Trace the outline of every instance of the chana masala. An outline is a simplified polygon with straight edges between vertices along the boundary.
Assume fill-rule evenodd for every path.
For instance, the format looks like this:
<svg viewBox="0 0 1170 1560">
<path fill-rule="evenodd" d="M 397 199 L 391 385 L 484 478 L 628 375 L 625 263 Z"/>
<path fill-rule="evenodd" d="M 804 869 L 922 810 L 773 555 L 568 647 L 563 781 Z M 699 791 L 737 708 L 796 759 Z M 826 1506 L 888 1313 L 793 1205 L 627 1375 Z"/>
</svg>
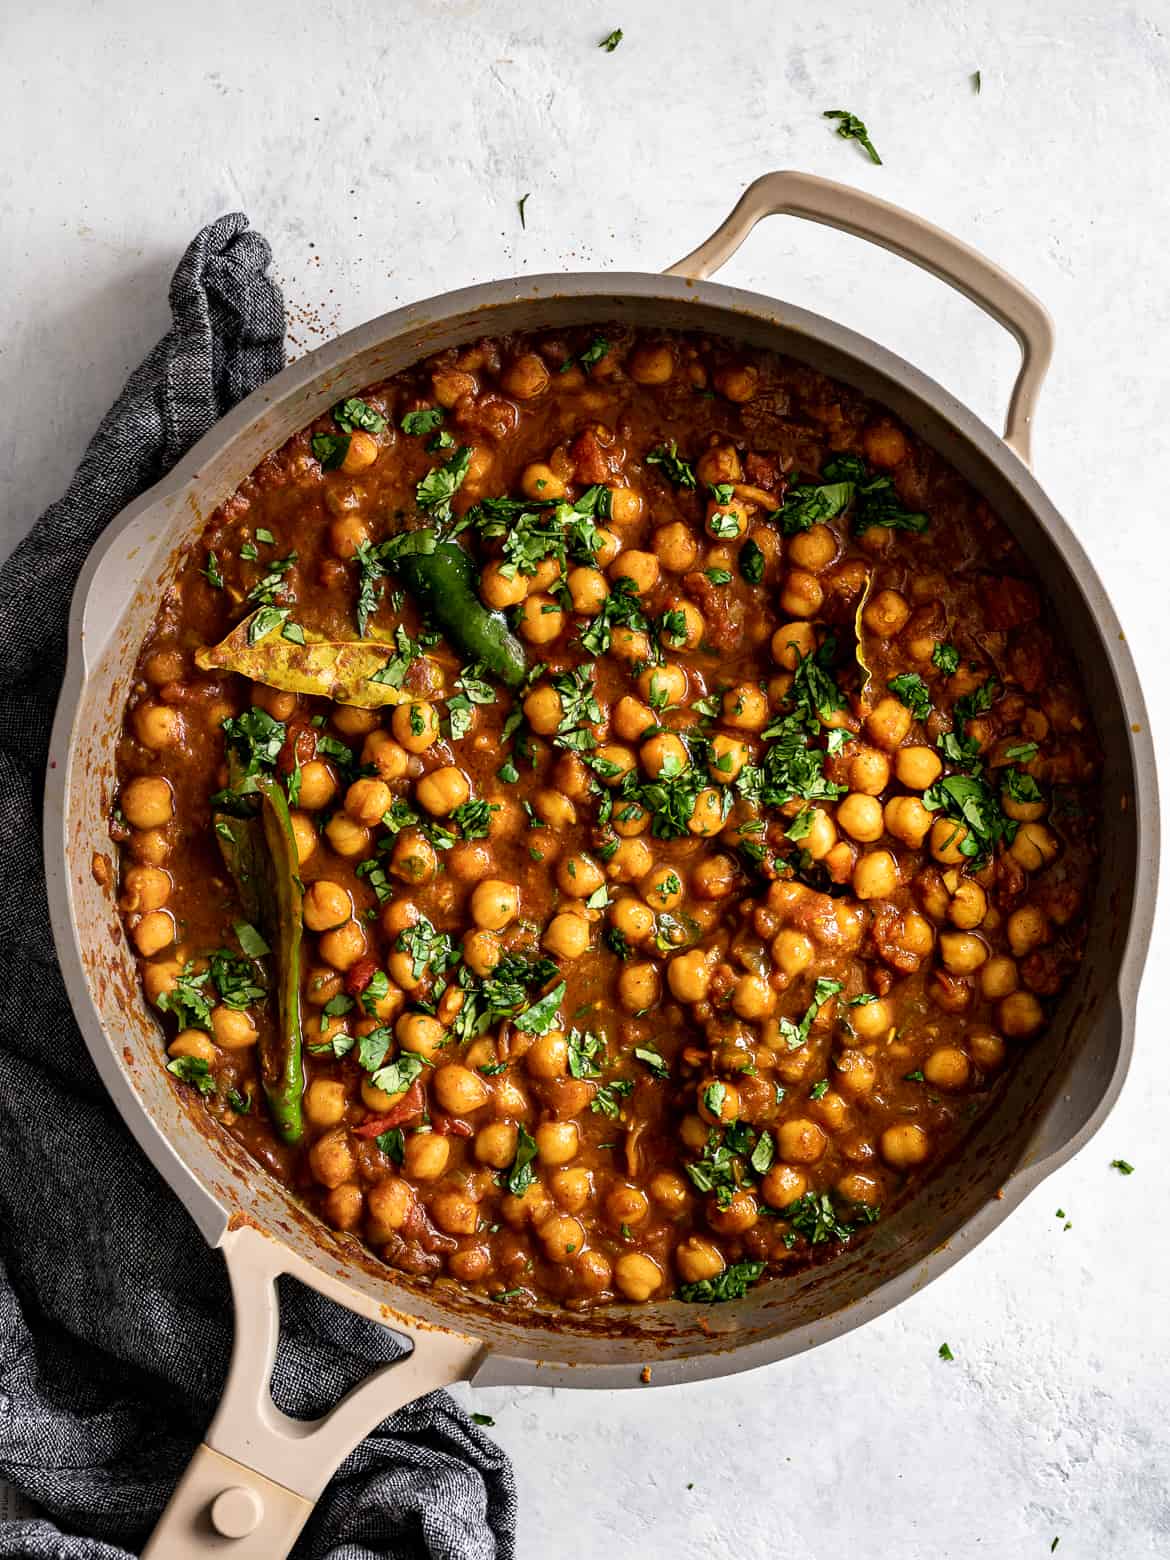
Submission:
<svg viewBox="0 0 1170 1560">
<path fill-rule="evenodd" d="M 213 516 L 161 602 L 126 709 L 112 832 L 121 847 L 120 903 L 146 991 L 168 1031 L 160 1064 L 270 1171 L 344 1236 L 364 1239 L 390 1267 L 517 1305 L 735 1299 L 768 1271 L 787 1272 L 840 1251 L 907 1196 L 995 1100 L 998 1080 L 1041 1029 L 1082 954 L 1096 843 L 1098 746 L 1071 655 L 1019 548 L 979 495 L 878 405 L 796 362 L 719 339 L 614 328 L 489 338 L 441 353 L 340 403 L 265 459 Z"/>
</svg>

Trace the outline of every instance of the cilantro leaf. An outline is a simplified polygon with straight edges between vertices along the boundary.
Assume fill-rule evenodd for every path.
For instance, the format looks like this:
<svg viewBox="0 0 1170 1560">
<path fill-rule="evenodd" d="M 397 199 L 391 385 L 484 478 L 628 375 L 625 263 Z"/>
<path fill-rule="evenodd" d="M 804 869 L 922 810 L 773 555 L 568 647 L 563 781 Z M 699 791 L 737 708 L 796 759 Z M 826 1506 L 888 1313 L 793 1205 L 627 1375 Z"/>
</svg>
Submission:
<svg viewBox="0 0 1170 1560">
<path fill-rule="evenodd" d="M 929 691 L 923 679 L 917 673 L 902 673 L 888 680 L 887 687 L 904 706 L 910 710 L 914 718 L 920 721 L 926 721 L 933 707 Z"/>
<path fill-rule="evenodd" d="M 691 464 L 678 455 L 677 441 L 671 440 L 669 446 L 659 446 L 647 454 L 644 462 L 648 465 L 660 467 L 666 476 L 674 485 L 687 489 L 696 489 L 696 476 Z"/>
<path fill-rule="evenodd" d="M 363 400 L 357 397 L 350 397 L 334 407 L 332 415 L 340 428 L 345 432 L 351 434 L 358 429 L 373 434 L 378 434 L 384 431 L 387 425 L 386 419 Z"/>
<path fill-rule="evenodd" d="M 880 165 L 882 161 L 871 140 L 866 127 L 862 120 L 850 112 L 843 110 L 823 111 L 823 116 L 839 121 L 835 128 L 836 135 L 847 140 L 852 139 L 857 141 L 867 153 L 874 164 Z"/>
<path fill-rule="evenodd" d="M 726 1302 L 742 1298 L 750 1287 L 760 1279 L 765 1269 L 765 1264 L 760 1261 L 742 1261 L 726 1268 L 718 1277 L 680 1285 L 677 1291 L 677 1298 L 683 1302 L 700 1304 Z"/>
</svg>

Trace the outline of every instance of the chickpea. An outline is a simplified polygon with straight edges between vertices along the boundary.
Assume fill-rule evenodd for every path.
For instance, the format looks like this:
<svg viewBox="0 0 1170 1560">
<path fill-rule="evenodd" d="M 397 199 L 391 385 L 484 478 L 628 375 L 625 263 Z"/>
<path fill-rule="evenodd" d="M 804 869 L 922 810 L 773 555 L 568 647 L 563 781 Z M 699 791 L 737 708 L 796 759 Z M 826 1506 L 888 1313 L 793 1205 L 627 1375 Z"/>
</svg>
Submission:
<svg viewBox="0 0 1170 1560">
<path fill-rule="evenodd" d="M 947 971 L 953 974 L 962 975 L 974 973 L 986 962 L 989 952 L 987 945 L 976 935 L 966 932 L 950 932 L 939 934 L 939 949 L 942 962 Z"/>
<path fill-rule="evenodd" d="M 515 1157 L 518 1134 L 516 1124 L 506 1121 L 499 1121 L 486 1124 L 479 1129 L 474 1140 L 474 1153 L 479 1161 L 499 1170 L 508 1169 Z"/>
<path fill-rule="evenodd" d="M 660 565 L 657 554 L 634 549 L 622 553 L 609 568 L 609 576 L 615 587 L 624 580 L 629 582 L 627 589 L 640 596 L 649 593 L 659 581 Z"/>
<path fill-rule="evenodd" d="M 688 687 L 687 675 L 684 669 L 675 662 L 659 666 L 644 668 L 638 677 L 637 684 L 642 697 L 657 707 L 682 704 L 686 699 Z"/>
<path fill-rule="evenodd" d="M 431 1088 L 441 1108 L 454 1115 L 466 1115 L 480 1108 L 487 1101 L 489 1093 L 488 1085 L 481 1076 L 464 1066 L 448 1062 L 436 1069 L 431 1081 Z"/>
<path fill-rule="evenodd" d="M 1005 1036 L 1012 1038 L 1028 1038 L 1043 1028 L 1044 1014 L 1040 1002 L 1032 993 L 1025 991 L 1015 991 L 1004 997 L 998 1005 L 999 1024 Z"/>
<path fill-rule="evenodd" d="M 168 1053 L 172 1058 L 183 1057 L 201 1060 L 211 1065 L 217 1061 L 217 1051 L 204 1031 L 189 1029 L 179 1033 L 168 1047 Z"/>
<path fill-rule="evenodd" d="M 894 768 L 899 783 L 912 790 L 925 791 L 935 783 L 942 771 L 942 763 L 936 752 L 925 746 L 910 746 L 897 749 Z"/>
<path fill-rule="evenodd" d="M 990 1031 L 976 1031 L 966 1038 L 971 1057 L 977 1066 L 986 1071 L 993 1071 L 1003 1064 L 1006 1048 L 1001 1037 Z"/>
<path fill-rule="evenodd" d="M 514 565 L 505 565 L 498 562 L 492 562 L 485 566 L 480 575 L 479 593 L 485 605 L 496 610 L 502 610 L 520 604 L 526 597 L 530 587 L 528 578 L 516 571 Z"/>
<path fill-rule="evenodd" d="M 375 1182 L 366 1193 L 367 1208 L 374 1225 L 391 1232 L 401 1229 L 406 1223 L 416 1204 L 415 1194 L 407 1182 L 394 1175 L 389 1175 Z"/>
<path fill-rule="evenodd" d="M 585 1243 L 584 1229 L 578 1220 L 568 1215 L 554 1215 L 542 1221 L 537 1232 L 545 1248 L 546 1255 L 550 1261 L 561 1263 L 569 1261 L 575 1253 L 580 1253 Z"/>
<path fill-rule="evenodd" d="M 564 959 L 578 959 L 590 949 L 590 924 L 583 916 L 573 912 L 563 912 L 553 917 L 544 931 L 542 945 L 552 956 Z"/>
<path fill-rule="evenodd" d="M 169 873 L 158 867 L 146 865 L 136 865 L 128 868 L 122 873 L 122 891 L 119 901 L 119 908 L 130 913 L 147 913 L 161 909 L 169 899 L 173 884 Z"/>
<path fill-rule="evenodd" d="M 407 1135 L 404 1146 L 403 1169 L 406 1175 L 416 1180 L 436 1180 L 446 1172 L 450 1157 L 450 1142 L 448 1138 L 435 1132 L 417 1132 Z M 473 1233 L 474 1222 L 470 1230 L 454 1231 L 450 1233 Z"/>
<path fill-rule="evenodd" d="M 885 639 L 893 638 L 904 628 L 910 617 L 910 606 L 900 592 L 892 589 L 886 589 L 878 592 L 869 599 L 862 613 L 863 624 L 870 633 Z"/>
<path fill-rule="evenodd" d="M 806 659 L 817 650 L 817 638 L 815 630 L 809 622 L 793 621 L 783 625 L 774 632 L 771 641 L 771 654 L 777 664 L 790 671 L 795 671 L 801 660 Z"/>
<path fill-rule="evenodd" d="M 430 1201 L 429 1210 L 436 1224 L 444 1233 L 452 1235 L 470 1235 L 475 1233 L 479 1220 L 478 1210 L 474 1201 L 462 1192 L 454 1189 L 443 1189 L 436 1193 Z"/>
<path fill-rule="evenodd" d="M 323 934 L 318 942 L 318 950 L 323 960 L 338 970 L 347 971 L 365 955 L 367 947 L 366 936 L 360 923 L 351 919 L 340 926 Z"/>
<path fill-rule="evenodd" d="M 958 1046 L 944 1046 L 935 1049 L 923 1063 L 923 1073 L 927 1084 L 944 1091 L 957 1091 L 967 1087 L 970 1075 L 970 1064 L 967 1055 Z"/>
<path fill-rule="evenodd" d="M 447 817 L 470 799 L 471 791 L 470 784 L 464 772 L 457 767 L 448 765 L 434 770 L 422 776 L 417 783 L 415 789 L 416 798 L 425 811 L 436 817 Z"/>
<path fill-rule="evenodd" d="M 582 853 L 573 853 L 558 861 L 556 872 L 558 885 L 563 893 L 573 898 L 580 899 L 588 898 L 600 888 L 605 880 L 603 871 L 593 858 Z"/>
<path fill-rule="evenodd" d="M 737 730 L 760 731 L 769 723 L 770 712 L 766 695 L 756 684 L 744 683 L 727 690 L 723 695 L 721 703 L 721 718 L 724 724 Z"/>
<path fill-rule="evenodd" d="M 145 679 L 154 686 L 159 687 L 178 681 L 182 678 L 185 670 L 184 658 L 181 652 L 173 648 L 156 650 L 145 662 L 143 670 Z"/>
<path fill-rule="evenodd" d="M 356 823 L 344 813 L 339 812 L 334 814 L 325 827 L 325 836 L 335 853 L 347 859 L 359 859 L 369 855 L 371 847 L 371 835 L 370 830 Z M 299 814 L 305 820 L 304 829 L 308 831 L 303 834 L 306 846 L 310 847 L 303 860 L 307 860 L 317 845 L 316 830 L 306 814 Z M 294 830 L 298 843 L 298 853 L 301 847 L 302 832 L 298 832 L 294 823 Z"/>
<path fill-rule="evenodd" d="M 691 893 L 697 898 L 714 901 L 729 896 L 740 879 L 740 870 L 735 860 L 730 856 L 720 853 L 703 855 L 692 872 L 690 882 Z"/>
<path fill-rule="evenodd" d="M 927 1134 L 921 1127 L 914 1123 L 903 1121 L 887 1127 L 880 1136 L 880 1150 L 883 1158 L 893 1169 L 906 1169 L 922 1163 L 928 1158 L 930 1149 Z"/>
<path fill-rule="evenodd" d="M 619 535 L 609 527 L 598 527 L 593 538 L 593 552 L 596 565 L 602 569 L 607 568 L 621 551 L 622 541 Z M 614 489 L 611 492 L 611 510 L 615 494 L 618 490 Z"/>
<path fill-rule="evenodd" d="M 827 1146 L 827 1139 L 823 1130 L 815 1121 L 805 1118 L 794 1117 L 781 1122 L 776 1131 L 777 1146 L 780 1158 L 785 1161 L 799 1165 L 816 1163 L 823 1155 Z"/>
<path fill-rule="evenodd" d="M 560 635 L 565 625 L 565 613 L 550 595 L 538 592 L 528 596 L 520 607 L 517 625 L 517 630 L 530 644 L 549 644 Z"/>
<path fill-rule="evenodd" d="M 963 930 L 972 930 L 980 925 L 986 917 L 988 906 L 987 895 L 981 885 L 971 879 L 963 878 L 957 884 L 952 895 L 948 909 L 948 917 L 955 926 Z"/>
<path fill-rule="evenodd" d="M 717 540 L 725 542 L 736 540 L 746 535 L 750 522 L 750 513 L 747 506 L 734 500 L 723 503 L 713 500 L 707 504 L 705 528 L 708 535 Z"/>
<path fill-rule="evenodd" d="M 571 801 L 560 792 L 546 788 L 537 792 L 533 799 L 533 810 L 537 818 L 551 829 L 562 833 L 576 823 L 577 816 L 576 809 Z"/>
<path fill-rule="evenodd" d="M 674 1253 L 674 1260 L 681 1279 L 689 1284 L 717 1277 L 725 1268 L 725 1260 L 715 1244 L 701 1236 L 691 1234 L 677 1246 Z"/>
<path fill-rule="evenodd" d="M 759 381 L 759 369 L 753 364 L 726 364 L 717 369 L 713 376 L 714 387 L 719 394 L 736 403 L 743 403 L 752 400 L 757 393 Z"/>
<path fill-rule="evenodd" d="M 638 741 L 648 729 L 656 725 L 656 717 L 653 711 L 639 700 L 629 695 L 624 695 L 613 709 L 613 726 L 617 735 L 626 741 Z"/>
<path fill-rule="evenodd" d="M 394 737 L 407 752 L 416 754 L 424 752 L 440 738 L 440 727 L 438 714 L 433 705 L 425 701 L 412 701 L 395 706 L 391 718 L 391 726 Z"/>
<path fill-rule="evenodd" d="M 735 1013 L 745 1020 L 758 1021 L 771 1016 L 776 1007 L 776 994 L 765 977 L 759 974 L 747 973 L 740 977 L 732 991 L 732 1006 Z"/>
<path fill-rule="evenodd" d="M 788 558 L 801 569 L 815 575 L 828 567 L 836 557 L 838 549 L 838 538 L 831 528 L 818 522 L 804 532 L 796 534 L 788 543 Z"/>
<path fill-rule="evenodd" d="M 691 602 L 676 600 L 668 602 L 671 623 L 668 629 L 665 619 L 659 626 L 658 635 L 660 644 L 670 651 L 693 650 L 702 643 L 706 629 L 706 622 L 701 612 Z"/>
<path fill-rule="evenodd" d="M 877 1072 L 874 1063 L 863 1051 L 850 1049 L 840 1053 L 835 1060 L 836 1089 L 848 1095 L 858 1097 L 865 1095 L 873 1089 L 877 1080 Z M 831 1096 L 826 1094 L 820 1103 L 822 1107 Z"/>
<path fill-rule="evenodd" d="M 867 459 L 870 463 L 883 469 L 892 469 L 907 459 L 908 449 L 907 441 L 901 431 L 891 423 L 884 422 L 867 427 L 863 435 L 863 448 Z"/>
<path fill-rule="evenodd" d="M 644 664 L 651 659 L 651 648 L 649 639 L 645 633 L 624 627 L 613 629 L 611 641 L 611 654 L 616 660 L 632 665 Z"/>
<path fill-rule="evenodd" d="M 824 591 L 816 575 L 802 569 L 792 569 L 786 575 L 779 596 L 779 607 L 793 618 L 814 618 L 819 612 L 824 600 Z"/>
<path fill-rule="evenodd" d="M 593 756 L 599 778 L 605 786 L 612 788 L 617 787 L 622 781 L 636 766 L 636 758 L 630 749 L 620 744 L 606 743 L 596 749 Z"/>
<path fill-rule="evenodd" d="M 579 1213 L 586 1207 L 593 1195 L 592 1175 L 589 1171 L 579 1166 L 556 1169 L 550 1176 L 549 1185 L 554 1200 L 560 1209 L 569 1214 Z"/>
<path fill-rule="evenodd" d="M 409 757 L 405 749 L 384 731 L 374 730 L 369 733 L 363 745 L 361 756 L 363 765 L 369 765 L 376 768 L 380 780 L 391 783 L 405 777 L 409 766 Z"/>
<path fill-rule="evenodd" d="M 681 902 L 683 897 L 683 883 L 677 872 L 670 865 L 661 865 L 647 874 L 640 886 L 640 890 L 644 898 L 657 910 L 671 910 Z"/>
<path fill-rule="evenodd" d="M 1009 847 L 1009 852 L 1015 861 L 1027 871 L 1036 872 L 1043 870 L 1058 855 L 1059 843 L 1055 835 L 1044 825 L 1034 822 L 1026 822 L 1021 824 L 1012 843 Z"/>
<path fill-rule="evenodd" d="M 323 809 L 333 798 L 338 787 L 332 769 L 321 760 L 313 759 L 302 765 L 300 772 L 300 787 L 298 795 L 298 805 L 303 810 L 311 812 Z"/>
<path fill-rule="evenodd" d="M 686 573 L 694 568 L 698 558 L 698 544 L 690 527 L 678 521 L 659 527 L 654 533 L 652 540 L 653 550 L 663 568 L 672 573 Z"/>
<path fill-rule="evenodd" d="M 707 1223 L 718 1233 L 725 1235 L 738 1235 L 751 1228 L 758 1222 L 759 1214 L 757 1201 L 751 1194 L 742 1190 L 735 1193 L 724 1207 L 720 1207 L 714 1198 L 709 1200 L 706 1210 Z"/>
<path fill-rule="evenodd" d="M 889 899 L 899 885 L 899 868 L 896 855 L 889 850 L 866 850 L 853 868 L 853 891 L 859 899 Z"/>
<path fill-rule="evenodd" d="M 314 1179 L 326 1187 L 331 1189 L 354 1179 L 355 1157 L 350 1141 L 344 1129 L 335 1129 L 318 1138 L 310 1147 L 308 1157 L 309 1167 Z"/>
<path fill-rule="evenodd" d="M 671 993 L 678 1001 L 693 1004 L 705 1000 L 710 986 L 711 972 L 705 953 L 698 948 L 673 956 L 667 967 L 667 980 Z"/>
<path fill-rule="evenodd" d="M 546 391 L 550 382 L 550 376 L 547 368 L 540 356 L 529 351 L 513 359 L 504 369 L 500 377 L 500 383 L 503 390 L 516 399 L 525 400 L 535 399 Z"/>
<path fill-rule="evenodd" d="M 783 1209 L 804 1195 L 808 1185 L 807 1175 L 794 1166 L 778 1162 L 773 1164 L 764 1177 L 761 1187 L 762 1198 L 770 1207 Z"/>
<path fill-rule="evenodd" d="M 649 1201 L 645 1193 L 639 1188 L 632 1185 L 617 1185 L 608 1194 L 605 1204 L 606 1217 L 612 1227 L 633 1226 L 644 1221 L 649 1211 Z"/>
<path fill-rule="evenodd" d="M 390 859 L 390 871 L 392 875 L 409 884 L 422 885 L 433 880 L 438 870 L 437 853 L 429 841 L 418 830 L 408 829 L 400 832 Z"/>
<path fill-rule="evenodd" d="M 614 928 L 623 935 L 628 943 L 635 946 L 649 939 L 653 934 L 655 926 L 654 916 L 650 908 L 639 900 L 631 897 L 617 899 L 610 907 L 610 921 Z"/>
<path fill-rule="evenodd" d="M 546 463 L 535 462 L 528 465 L 521 475 L 520 484 L 523 494 L 532 499 L 545 499 L 560 500 L 566 497 L 566 487 L 564 482 Z"/>
<path fill-rule="evenodd" d="M 570 571 L 566 582 L 574 611 L 581 614 L 592 615 L 600 611 L 610 593 L 605 577 L 599 569 L 579 565 Z"/>
<path fill-rule="evenodd" d="M 302 903 L 303 920 L 307 930 L 317 933 L 333 930 L 352 918 L 353 908 L 349 892 L 340 884 L 322 879 L 311 884 L 306 891 Z"/>
<path fill-rule="evenodd" d="M 879 747 L 892 751 L 899 747 L 909 733 L 912 721 L 911 713 L 897 698 L 883 696 L 865 719 L 865 727 L 870 740 Z"/>
<path fill-rule="evenodd" d="M 674 371 L 674 359 L 672 347 L 665 343 L 654 343 L 645 342 L 637 344 L 627 358 L 625 366 L 627 375 L 636 383 L 644 385 L 658 385 L 666 383 L 672 378 Z"/>
<path fill-rule="evenodd" d="M 772 944 L 772 956 L 776 964 L 787 975 L 793 978 L 811 965 L 815 951 L 812 942 L 803 932 L 786 928 L 778 933 Z"/>
<path fill-rule="evenodd" d="M 447 1035 L 441 1023 L 430 1015 L 419 1013 L 406 1013 L 399 1018 L 395 1027 L 395 1035 L 401 1049 L 421 1056 L 426 1060 L 433 1060 L 446 1043 Z"/>
<path fill-rule="evenodd" d="M 313 1079 L 304 1096 L 304 1112 L 312 1125 L 324 1127 L 334 1127 L 343 1120 L 347 1103 L 346 1089 L 343 1083 L 329 1079 Z"/>
<path fill-rule="evenodd" d="M 966 826 L 943 816 L 933 823 L 930 832 L 930 851 L 935 860 L 945 865 L 955 865 L 963 863 L 966 859 L 961 848 L 967 838 L 968 832 Z"/>
<path fill-rule="evenodd" d="M 145 830 L 164 827 L 174 817 L 174 797 L 170 784 L 165 778 L 157 776 L 141 776 L 132 780 L 123 789 L 121 796 L 121 806 L 124 817 L 133 828 Z"/>
<path fill-rule="evenodd" d="M 355 1182 L 346 1182 L 328 1191 L 322 1202 L 323 1215 L 334 1228 L 344 1231 L 355 1230 L 360 1222 L 364 1206 L 364 1199 L 361 1187 Z"/>
<path fill-rule="evenodd" d="M 559 1166 L 567 1163 L 575 1157 L 579 1149 L 579 1135 L 576 1123 L 572 1121 L 552 1121 L 541 1123 L 533 1133 L 537 1146 L 537 1157 L 542 1164 Z"/>
<path fill-rule="evenodd" d="M 610 489 L 610 518 L 617 524 L 632 525 L 641 518 L 644 506 L 642 495 L 629 487 L 615 486 Z M 616 554 L 616 548 L 610 556 L 602 558 L 602 549 L 595 547 L 595 555 L 600 566 L 604 567 Z"/>
<path fill-rule="evenodd" d="M 849 1021 L 855 1033 L 860 1040 L 871 1041 L 882 1038 L 889 1034 L 894 1027 L 894 1006 L 888 998 L 879 998 L 873 1002 L 854 1006 L 849 1009 Z"/>
<path fill-rule="evenodd" d="M 663 1285 L 663 1273 L 653 1259 L 643 1253 L 627 1252 L 617 1258 L 613 1270 L 616 1287 L 626 1299 L 635 1302 L 645 1302 Z"/>
<path fill-rule="evenodd" d="M 743 472 L 738 453 L 733 445 L 714 445 L 701 455 L 694 466 L 699 484 L 712 487 L 728 483 L 736 484 L 742 480 Z"/>
<path fill-rule="evenodd" d="M 631 838 L 645 833 L 650 826 L 651 820 L 649 812 L 638 802 L 629 800 L 619 802 L 615 809 L 611 824 L 615 833 L 623 838 Z"/>
<path fill-rule="evenodd" d="M 136 950 L 144 957 L 151 957 L 172 944 L 175 939 L 175 925 L 172 915 L 167 910 L 155 910 L 142 915 L 133 928 L 132 935 Z"/>
<path fill-rule="evenodd" d="M 676 1216 L 684 1212 L 690 1202 L 690 1193 L 687 1184 L 680 1175 L 672 1171 L 662 1170 L 654 1173 L 649 1182 L 648 1189 L 650 1196 L 654 1203 L 670 1216 Z M 703 1128 L 703 1140 L 705 1141 L 707 1131 Z"/>
<path fill-rule="evenodd" d="M 661 981 L 658 967 L 652 962 L 625 964 L 620 973 L 618 983 L 618 995 L 620 1003 L 627 1012 L 634 1014 L 645 1012 L 658 1004 L 661 994 Z"/>
<path fill-rule="evenodd" d="M 879 749 L 863 746 L 850 758 L 849 773 L 851 790 L 870 796 L 879 796 L 889 783 L 890 765 L 888 758 Z"/>
<path fill-rule="evenodd" d="M 863 793 L 853 792 L 848 795 L 837 805 L 836 824 L 852 838 L 862 843 L 873 843 L 880 839 L 884 831 L 883 809 L 877 798 Z"/>
<path fill-rule="evenodd" d="M 710 837 L 719 833 L 723 826 L 725 814 L 724 809 L 724 796 L 719 790 L 709 787 L 700 790 L 695 800 L 693 811 L 687 825 L 689 832 L 700 837 Z"/>
<path fill-rule="evenodd" d="M 568 1044 L 564 1031 L 552 1030 L 534 1040 L 524 1056 L 526 1069 L 534 1077 L 546 1080 L 564 1076 L 568 1068 Z"/>
<path fill-rule="evenodd" d="M 144 702 L 136 708 L 133 719 L 135 734 L 142 745 L 157 751 L 176 745 L 183 738 L 183 719 L 179 710 L 173 706 L 159 703 Z"/>
<path fill-rule="evenodd" d="M 161 829 L 133 831 L 128 844 L 128 851 L 135 861 L 146 865 L 159 866 L 166 860 L 170 852 L 170 847 L 166 835 Z"/>
<path fill-rule="evenodd" d="M 892 797 L 886 804 L 883 813 L 884 825 L 887 832 L 902 842 L 914 848 L 921 846 L 935 821 L 935 815 L 926 808 L 917 797 Z"/>
<path fill-rule="evenodd" d="M 520 895 L 518 885 L 499 879 L 486 879 L 477 884 L 472 894 L 470 904 L 471 915 L 477 927 L 491 931 L 502 931 L 518 918 L 520 907 Z"/>
<path fill-rule="evenodd" d="M 995 1001 L 1007 996 L 1018 988 L 1018 971 L 1014 960 L 1007 956 L 1001 955 L 989 958 L 980 970 L 980 985 L 983 996 L 988 1000 Z"/>
</svg>

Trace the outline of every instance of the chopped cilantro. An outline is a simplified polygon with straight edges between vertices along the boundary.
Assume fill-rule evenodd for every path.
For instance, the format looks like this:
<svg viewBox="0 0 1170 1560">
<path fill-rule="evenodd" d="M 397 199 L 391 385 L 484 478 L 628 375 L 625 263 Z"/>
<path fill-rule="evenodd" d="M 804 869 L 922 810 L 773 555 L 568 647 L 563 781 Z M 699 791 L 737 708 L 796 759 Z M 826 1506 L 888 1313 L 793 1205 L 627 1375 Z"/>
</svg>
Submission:
<svg viewBox="0 0 1170 1560">
<path fill-rule="evenodd" d="M 823 116 L 838 121 L 834 131 L 839 137 L 858 141 L 873 163 L 880 165 L 882 161 L 869 137 L 867 129 L 862 120 L 847 110 L 831 110 L 823 112 Z"/>
<path fill-rule="evenodd" d="M 933 707 L 928 688 L 922 678 L 917 673 L 902 673 L 888 680 L 887 687 L 904 706 L 909 709 L 916 720 L 925 721 L 929 715 Z"/>
<path fill-rule="evenodd" d="M 692 465 L 678 455 L 677 442 L 672 439 L 668 447 L 659 446 L 645 456 L 646 465 L 659 466 L 674 485 L 688 489 L 696 489 L 696 478 Z"/>
<path fill-rule="evenodd" d="M 742 1261 L 726 1268 L 718 1277 L 680 1285 L 677 1291 L 677 1298 L 686 1303 L 716 1303 L 741 1299 L 750 1287 L 758 1281 L 764 1272 L 765 1264 L 759 1261 Z"/>
<path fill-rule="evenodd" d="M 359 429 L 371 434 L 378 434 L 384 431 L 387 425 L 386 419 L 363 400 L 357 397 L 350 397 L 334 407 L 332 415 L 340 428 L 345 432 L 350 434 Z"/>
</svg>

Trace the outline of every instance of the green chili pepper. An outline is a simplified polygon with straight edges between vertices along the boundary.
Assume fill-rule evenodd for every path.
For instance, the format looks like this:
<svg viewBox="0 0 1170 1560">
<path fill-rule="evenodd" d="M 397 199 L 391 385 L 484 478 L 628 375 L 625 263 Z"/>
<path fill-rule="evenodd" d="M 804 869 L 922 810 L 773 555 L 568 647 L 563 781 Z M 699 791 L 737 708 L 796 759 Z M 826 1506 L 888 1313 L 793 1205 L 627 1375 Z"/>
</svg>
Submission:
<svg viewBox="0 0 1170 1560">
<path fill-rule="evenodd" d="M 436 541 L 432 550 L 404 553 L 393 560 L 393 568 L 424 610 L 435 620 L 455 646 L 475 661 L 479 661 L 507 687 L 520 687 L 528 672 L 524 648 L 509 629 L 503 614 L 485 608 L 477 593 L 475 567 L 467 552 L 456 543 Z M 421 537 L 434 533 L 418 532 L 411 535 Z"/>
<path fill-rule="evenodd" d="M 302 1099 L 304 1084 L 300 1006 L 300 977 L 302 932 L 301 889 L 296 848 L 287 801 L 279 783 L 270 776 L 256 776 L 251 782 L 261 802 L 257 814 L 245 818 L 217 812 L 213 819 L 215 835 L 226 865 L 237 885 L 246 919 L 259 928 L 270 947 L 276 994 L 275 1026 L 262 1028 L 259 1049 L 263 1084 L 276 1129 L 284 1142 L 297 1143 L 303 1134 Z"/>
</svg>

